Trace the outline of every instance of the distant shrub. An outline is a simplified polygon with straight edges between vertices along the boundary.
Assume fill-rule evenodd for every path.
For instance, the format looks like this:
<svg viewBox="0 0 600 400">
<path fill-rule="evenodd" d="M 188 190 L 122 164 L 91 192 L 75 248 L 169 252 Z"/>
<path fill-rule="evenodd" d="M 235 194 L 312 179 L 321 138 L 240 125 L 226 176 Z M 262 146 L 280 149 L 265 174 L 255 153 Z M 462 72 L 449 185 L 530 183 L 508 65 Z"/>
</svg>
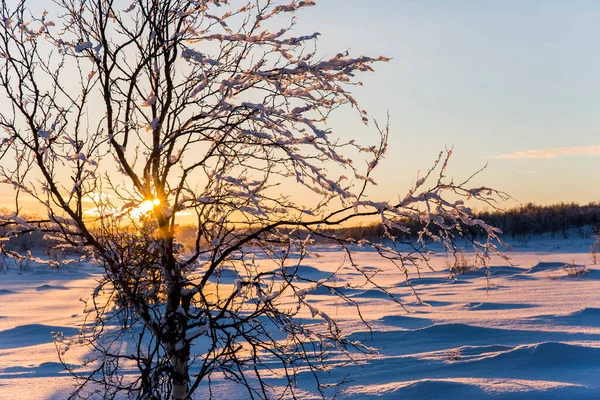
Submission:
<svg viewBox="0 0 600 400">
<path fill-rule="evenodd" d="M 589 271 L 585 265 L 577 265 L 573 262 L 568 264 L 564 267 L 563 268 L 569 277 L 576 277 L 584 275 L 586 275 Z"/>
<path fill-rule="evenodd" d="M 461 358 L 461 352 L 460 348 L 454 348 L 456 349 L 451 349 L 447 350 L 446 355 L 447 360 L 452 361 L 459 361 Z"/>
<path fill-rule="evenodd" d="M 452 264 L 450 260 L 447 260 L 446 265 L 450 271 L 451 275 L 461 275 L 477 271 L 478 269 L 477 265 L 471 262 L 470 258 L 462 251 L 456 254 L 454 258 L 454 262 Z"/>
<path fill-rule="evenodd" d="M 592 259 L 593 264 L 597 264 L 598 259 L 598 255 L 600 252 L 600 238 L 596 237 L 596 242 L 591 245 L 590 246 L 590 255 Z"/>
</svg>

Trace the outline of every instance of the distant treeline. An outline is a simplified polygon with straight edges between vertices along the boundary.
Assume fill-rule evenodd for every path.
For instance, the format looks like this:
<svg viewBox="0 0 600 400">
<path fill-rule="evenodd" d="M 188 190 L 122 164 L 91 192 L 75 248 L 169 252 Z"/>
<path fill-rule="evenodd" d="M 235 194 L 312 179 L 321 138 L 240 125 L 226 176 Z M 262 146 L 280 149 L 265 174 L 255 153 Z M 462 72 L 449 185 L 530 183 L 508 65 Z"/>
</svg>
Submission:
<svg viewBox="0 0 600 400">
<path fill-rule="evenodd" d="M 484 221 L 488 224 L 502 230 L 502 237 L 520 240 L 526 240 L 533 236 L 545 235 L 552 238 L 557 237 L 566 238 L 570 236 L 587 237 L 600 232 L 600 204 L 594 202 L 586 205 L 580 205 L 576 203 L 562 203 L 543 206 L 530 203 L 502 211 L 489 211 L 475 212 L 475 217 Z M 346 238 L 378 240 L 384 237 L 384 227 L 380 224 L 375 223 L 370 225 L 354 227 L 347 227 L 329 230 L 328 234 L 335 234 L 339 237 Z M 393 231 L 394 235 L 405 240 L 413 239 L 423 226 L 419 222 L 412 220 L 398 221 L 409 229 L 412 234 L 407 234 L 397 230 Z M 471 237 L 478 238 L 481 232 L 468 226 L 461 226 L 462 230 Z"/>
<path fill-rule="evenodd" d="M 502 238 L 526 241 L 535 236 L 546 236 L 551 238 L 586 237 L 600 233 L 600 204 L 594 202 L 586 205 L 581 205 L 574 203 L 565 203 L 543 206 L 530 203 L 502 211 L 487 211 L 475 212 L 475 218 L 483 220 L 487 224 L 503 230 Z M 344 239 L 351 238 L 357 240 L 366 239 L 372 241 L 378 241 L 385 240 L 385 230 L 382 224 L 373 223 L 368 225 L 330 229 L 325 231 L 326 236 L 333 236 Z M 22 251 L 37 249 L 43 250 L 49 254 L 59 251 L 53 243 L 42 241 L 43 233 L 34 232 L 26 235 L 12 238 L 2 243 L 6 249 Z M 410 229 L 409 234 L 396 229 L 391 233 L 401 240 L 414 241 L 418 233 L 424 226 L 417 221 L 407 219 L 396 222 Z M 183 225 L 178 227 L 176 235 L 178 242 L 182 243 L 186 248 L 195 248 L 197 228 L 191 225 Z M 465 225 L 460 228 L 467 236 L 476 239 L 480 238 L 483 233 L 479 230 Z M 6 237 L 11 228 L 0 226 L 0 238 Z M 316 243 L 326 243 L 330 241 L 316 235 L 311 235 Z M 309 232 L 297 231 L 294 235 L 305 239 Z M 433 225 L 427 228 L 435 234 L 436 229 Z M 200 246 L 207 246 L 204 240 L 200 240 Z"/>
<path fill-rule="evenodd" d="M 477 217 L 502 230 L 504 234 L 516 238 L 525 236 L 547 234 L 554 237 L 559 235 L 565 237 L 574 234 L 581 237 L 585 237 L 591 234 L 598 234 L 600 227 L 600 204 L 593 202 L 586 205 L 580 205 L 576 203 L 562 203 L 545 206 L 541 206 L 530 203 L 501 212 L 478 212 Z"/>
</svg>

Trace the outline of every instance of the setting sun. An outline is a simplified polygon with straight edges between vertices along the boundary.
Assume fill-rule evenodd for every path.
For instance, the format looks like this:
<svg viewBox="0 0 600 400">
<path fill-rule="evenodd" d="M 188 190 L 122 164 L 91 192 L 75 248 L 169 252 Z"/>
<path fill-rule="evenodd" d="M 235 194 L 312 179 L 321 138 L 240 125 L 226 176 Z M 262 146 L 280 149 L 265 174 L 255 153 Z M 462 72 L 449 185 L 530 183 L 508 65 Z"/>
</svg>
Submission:
<svg viewBox="0 0 600 400">
<path fill-rule="evenodd" d="M 133 213 L 136 215 L 144 214 L 153 210 L 156 206 L 160 205 L 160 200 L 158 199 L 154 199 L 152 200 L 146 200 L 139 205 L 137 209 L 135 209 Z"/>
</svg>

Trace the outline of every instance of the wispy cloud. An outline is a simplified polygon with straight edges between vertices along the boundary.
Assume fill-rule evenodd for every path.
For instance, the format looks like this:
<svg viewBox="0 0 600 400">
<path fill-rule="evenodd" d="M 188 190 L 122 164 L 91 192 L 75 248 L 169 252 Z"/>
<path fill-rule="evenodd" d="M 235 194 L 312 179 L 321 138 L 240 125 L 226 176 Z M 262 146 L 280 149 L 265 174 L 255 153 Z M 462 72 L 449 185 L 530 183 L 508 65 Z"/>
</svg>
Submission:
<svg viewBox="0 0 600 400">
<path fill-rule="evenodd" d="M 529 150 L 503 154 L 499 155 L 493 158 L 500 159 L 537 159 L 541 158 L 550 159 L 563 156 L 577 156 L 581 155 L 586 156 L 600 156 L 600 145 L 590 145 L 592 146 L 564 147 L 540 150 Z"/>
</svg>

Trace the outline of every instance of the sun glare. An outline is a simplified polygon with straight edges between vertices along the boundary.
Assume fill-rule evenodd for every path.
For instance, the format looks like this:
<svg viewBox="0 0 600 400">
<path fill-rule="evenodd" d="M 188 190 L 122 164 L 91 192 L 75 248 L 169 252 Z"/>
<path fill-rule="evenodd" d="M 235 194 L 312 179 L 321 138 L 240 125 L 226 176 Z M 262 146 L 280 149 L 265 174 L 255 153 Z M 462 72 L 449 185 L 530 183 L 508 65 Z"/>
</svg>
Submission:
<svg viewBox="0 0 600 400">
<path fill-rule="evenodd" d="M 135 208 L 126 211 L 129 215 L 135 218 L 139 217 L 144 214 L 148 213 L 161 204 L 160 200 L 155 198 L 151 200 L 149 199 L 142 202 Z M 104 212 L 100 212 L 98 208 L 95 207 L 84 211 L 84 214 L 91 216 L 96 217 L 103 215 L 105 216 L 114 215 L 112 216 L 123 215 L 118 209 L 113 206 L 110 209 L 104 208 Z"/>
<path fill-rule="evenodd" d="M 160 200 L 158 199 L 155 199 L 151 200 L 146 200 L 140 204 L 136 210 L 135 211 L 136 214 L 144 214 L 153 210 L 156 206 L 160 205 Z"/>
</svg>

